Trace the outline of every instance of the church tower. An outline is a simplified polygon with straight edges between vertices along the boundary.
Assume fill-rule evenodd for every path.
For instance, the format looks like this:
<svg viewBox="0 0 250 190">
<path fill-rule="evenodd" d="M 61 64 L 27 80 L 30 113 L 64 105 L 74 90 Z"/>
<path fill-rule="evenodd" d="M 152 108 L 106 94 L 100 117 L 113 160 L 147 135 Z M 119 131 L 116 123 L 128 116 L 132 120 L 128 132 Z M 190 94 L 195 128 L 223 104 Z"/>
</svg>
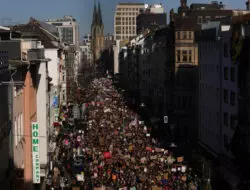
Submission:
<svg viewBox="0 0 250 190">
<path fill-rule="evenodd" d="M 100 59 L 101 51 L 103 50 L 104 46 L 104 27 L 102 19 L 101 9 L 100 2 L 98 2 L 98 8 L 96 5 L 96 0 L 94 3 L 93 18 L 91 27 L 92 41 L 92 46 L 93 62 L 94 64 L 98 63 L 99 59 Z"/>
</svg>

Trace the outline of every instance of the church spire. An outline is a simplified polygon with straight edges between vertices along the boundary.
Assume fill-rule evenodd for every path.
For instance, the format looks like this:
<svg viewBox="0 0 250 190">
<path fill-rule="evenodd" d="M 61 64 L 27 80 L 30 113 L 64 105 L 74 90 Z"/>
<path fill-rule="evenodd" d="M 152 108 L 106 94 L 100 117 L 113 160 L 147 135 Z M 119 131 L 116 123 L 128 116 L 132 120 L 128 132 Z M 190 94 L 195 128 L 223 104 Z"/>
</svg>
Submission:
<svg viewBox="0 0 250 190">
<path fill-rule="evenodd" d="M 100 1 L 98 3 L 98 21 L 99 25 L 103 25 L 102 16 L 101 10 Z"/>
<path fill-rule="evenodd" d="M 97 11 L 96 4 L 96 0 L 94 0 L 94 6 L 93 15 L 92 22 L 92 26 L 96 25 L 97 17 Z"/>
</svg>

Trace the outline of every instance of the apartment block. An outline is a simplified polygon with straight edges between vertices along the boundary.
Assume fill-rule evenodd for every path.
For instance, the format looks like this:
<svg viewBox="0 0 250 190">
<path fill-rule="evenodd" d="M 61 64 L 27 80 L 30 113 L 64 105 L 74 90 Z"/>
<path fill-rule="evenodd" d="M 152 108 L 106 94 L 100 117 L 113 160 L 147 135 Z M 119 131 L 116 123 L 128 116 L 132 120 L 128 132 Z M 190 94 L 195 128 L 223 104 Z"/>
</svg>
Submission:
<svg viewBox="0 0 250 190">
<path fill-rule="evenodd" d="M 114 39 L 117 40 L 128 40 L 131 38 L 136 36 L 137 35 L 136 28 L 136 18 L 139 14 L 141 9 L 145 9 L 145 4 L 141 3 L 119 3 L 116 7 L 116 9 L 114 19 Z"/>
<path fill-rule="evenodd" d="M 77 22 L 76 19 L 71 16 L 64 16 L 63 18 L 59 19 L 49 19 L 45 21 L 47 23 L 56 26 L 60 35 L 61 42 L 68 43 L 66 44 L 73 45 L 71 44 L 78 46 L 79 44 L 79 27 Z"/>
</svg>

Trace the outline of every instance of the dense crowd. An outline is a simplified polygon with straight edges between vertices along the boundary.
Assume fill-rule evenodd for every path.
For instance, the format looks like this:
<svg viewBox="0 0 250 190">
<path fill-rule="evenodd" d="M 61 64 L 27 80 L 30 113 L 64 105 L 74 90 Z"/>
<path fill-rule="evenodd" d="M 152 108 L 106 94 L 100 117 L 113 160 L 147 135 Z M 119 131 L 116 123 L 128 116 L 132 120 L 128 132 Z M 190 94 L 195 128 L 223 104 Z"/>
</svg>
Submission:
<svg viewBox="0 0 250 190">
<path fill-rule="evenodd" d="M 184 157 L 179 157 L 175 158 L 171 152 L 165 149 L 159 147 L 157 140 L 151 137 L 151 128 L 147 126 L 140 119 L 138 115 L 127 107 L 121 95 L 117 92 L 112 84 L 112 80 L 105 78 L 100 78 L 93 81 L 90 86 L 86 95 L 85 99 L 92 100 L 83 104 L 83 110 L 86 121 L 81 130 L 68 130 L 68 132 L 61 135 L 58 142 L 60 145 L 60 151 L 58 159 L 62 161 L 70 174 L 77 177 L 72 179 L 72 183 L 79 183 L 86 189 L 104 188 L 115 189 L 143 189 L 147 190 L 151 189 L 186 190 L 195 190 L 199 187 L 197 178 L 192 172 L 184 163 Z"/>
</svg>

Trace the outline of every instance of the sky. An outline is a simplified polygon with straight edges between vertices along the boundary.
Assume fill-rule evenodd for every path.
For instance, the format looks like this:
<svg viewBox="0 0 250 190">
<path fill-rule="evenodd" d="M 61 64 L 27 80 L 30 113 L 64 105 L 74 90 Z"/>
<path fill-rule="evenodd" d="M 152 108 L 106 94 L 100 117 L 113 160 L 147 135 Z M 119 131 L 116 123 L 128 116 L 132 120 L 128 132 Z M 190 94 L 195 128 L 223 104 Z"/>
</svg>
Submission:
<svg viewBox="0 0 250 190">
<path fill-rule="evenodd" d="M 79 23 L 80 29 L 80 37 L 90 32 L 94 2 L 94 0 L 21 0 L 2 0 L 2 6 L 0 6 L 0 25 L 6 25 L 18 23 L 27 23 L 30 17 L 33 17 L 37 19 L 42 20 L 50 18 L 60 18 L 66 15 L 71 15 L 76 18 Z M 105 33 L 113 33 L 113 20 L 115 8 L 117 3 L 122 2 L 143 2 L 149 4 L 157 3 L 156 4 L 162 3 L 169 17 L 169 10 L 173 8 L 177 10 L 180 0 L 100 0 L 102 11 L 102 15 L 104 23 Z M 223 2 L 228 8 L 239 9 L 245 9 L 245 0 L 224 0 Z M 192 3 L 209 3 L 213 0 L 187 0 L 189 6 Z"/>
</svg>

